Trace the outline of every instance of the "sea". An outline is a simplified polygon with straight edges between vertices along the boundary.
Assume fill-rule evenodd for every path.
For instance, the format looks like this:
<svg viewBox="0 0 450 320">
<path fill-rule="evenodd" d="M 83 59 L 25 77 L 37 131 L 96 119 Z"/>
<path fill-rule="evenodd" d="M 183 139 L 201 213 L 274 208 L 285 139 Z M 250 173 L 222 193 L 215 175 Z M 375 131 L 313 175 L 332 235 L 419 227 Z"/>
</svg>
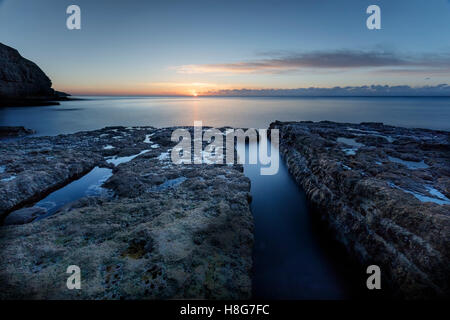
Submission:
<svg viewBox="0 0 450 320">
<path fill-rule="evenodd" d="M 78 100 L 64 101 L 58 106 L 0 108 L 0 126 L 23 126 L 35 131 L 35 136 L 66 134 L 82 131 L 98 129 L 108 126 L 152 126 L 157 127 L 180 126 L 192 126 L 195 121 L 202 121 L 203 126 L 220 127 L 229 126 L 237 128 L 267 128 L 272 121 L 317 121 L 326 120 L 349 123 L 374 122 L 413 128 L 425 128 L 450 131 L 450 97 L 224 97 L 127 97 L 83 96 Z M 347 255 L 344 249 L 334 242 L 325 227 L 318 222 L 320 213 L 311 211 L 304 190 L 295 183 L 281 159 L 277 175 L 265 176 L 260 175 L 260 165 L 244 165 L 244 173 L 251 181 L 251 208 L 255 223 L 252 279 L 253 297 L 259 299 L 343 299 L 371 297 L 365 286 L 364 267 L 356 264 Z M 41 201 L 63 204 L 86 194 L 104 180 L 104 174 L 91 174 L 56 191 Z"/>
<path fill-rule="evenodd" d="M 267 128 L 272 121 L 300 121 L 304 120 L 317 121 L 325 120 L 354 123 L 367 122 L 382 122 L 389 125 L 446 130 L 450 130 L 450 97 L 289 97 L 110 97 L 75 97 L 83 100 L 64 101 L 58 106 L 0 108 L 0 125 L 12 125 L 23 126 L 36 131 L 36 135 L 54 135 L 102 128 L 106 126 L 148 126 L 163 127 L 183 125 L 193 125 L 194 121 L 202 121 L 203 125 L 215 127 L 231 126 L 237 128 Z"/>
</svg>

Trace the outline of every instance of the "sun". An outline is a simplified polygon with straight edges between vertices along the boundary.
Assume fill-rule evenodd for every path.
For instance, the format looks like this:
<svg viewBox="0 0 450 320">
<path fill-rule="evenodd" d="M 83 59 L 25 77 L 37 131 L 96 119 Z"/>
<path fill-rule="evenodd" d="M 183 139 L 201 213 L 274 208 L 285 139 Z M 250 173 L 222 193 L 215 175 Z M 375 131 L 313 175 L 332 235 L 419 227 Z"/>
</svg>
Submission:
<svg viewBox="0 0 450 320">
<path fill-rule="evenodd" d="M 192 96 L 197 97 L 198 95 L 196 91 L 194 89 L 192 92 Z"/>
</svg>

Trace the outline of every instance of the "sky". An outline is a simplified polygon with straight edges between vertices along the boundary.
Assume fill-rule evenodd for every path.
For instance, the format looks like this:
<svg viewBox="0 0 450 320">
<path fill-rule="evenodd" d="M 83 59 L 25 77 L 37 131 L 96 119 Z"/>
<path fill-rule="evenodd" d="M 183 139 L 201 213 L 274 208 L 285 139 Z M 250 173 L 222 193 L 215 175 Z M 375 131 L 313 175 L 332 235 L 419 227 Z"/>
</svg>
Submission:
<svg viewBox="0 0 450 320">
<path fill-rule="evenodd" d="M 425 88 L 436 90 L 450 83 L 450 0 L 385 0 L 341 0 L 268 1 L 262 0 L 193 1 L 181 0 L 160 1 L 72 0 L 0 0 L 0 42 L 18 49 L 22 56 L 37 63 L 52 80 L 55 89 L 73 94 L 158 95 L 180 94 L 187 95 L 241 94 L 251 92 L 264 95 L 270 92 L 299 92 L 305 88 L 352 88 L 353 92 L 373 88 L 415 88 Z M 81 30 L 68 30 L 66 26 L 66 7 L 76 3 L 81 9 Z M 377 4 L 381 9 L 381 30 L 369 30 L 366 26 L 367 6 Z"/>
</svg>

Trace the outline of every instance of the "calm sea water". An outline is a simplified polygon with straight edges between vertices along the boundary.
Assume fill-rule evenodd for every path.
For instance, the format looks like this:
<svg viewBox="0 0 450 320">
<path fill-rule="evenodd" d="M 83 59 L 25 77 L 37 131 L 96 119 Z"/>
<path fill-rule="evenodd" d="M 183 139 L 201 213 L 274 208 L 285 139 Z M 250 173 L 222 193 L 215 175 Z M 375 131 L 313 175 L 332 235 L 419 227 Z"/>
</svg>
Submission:
<svg viewBox="0 0 450 320">
<path fill-rule="evenodd" d="M 53 135 L 120 125 L 126 126 L 147 125 L 158 127 L 181 125 L 193 125 L 194 120 L 202 120 L 204 125 L 218 127 L 224 126 L 266 128 L 273 120 L 329 120 L 343 122 L 355 122 L 372 121 L 395 125 L 450 130 L 450 98 L 147 98 L 91 97 L 87 100 L 62 102 L 61 106 L 14 108 L 0 109 L 0 125 L 18 125 L 37 130 L 36 135 Z M 253 297 L 258 298 L 287 299 L 343 299 L 362 296 L 366 293 L 364 273 L 361 277 L 362 268 L 357 268 L 346 260 L 345 256 L 314 222 L 313 215 L 308 208 L 304 191 L 295 184 L 281 160 L 279 172 L 272 176 L 260 176 L 260 165 L 244 165 L 244 174 L 251 179 L 252 208 L 255 224 L 255 243 L 253 255 Z M 85 195 L 104 178 L 103 173 L 99 176 L 89 175 L 78 180 L 48 196 L 43 203 L 58 206 Z"/>
<path fill-rule="evenodd" d="M 37 131 L 37 135 L 54 135 L 62 133 L 72 133 L 76 131 L 98 129 L 106 126 L 125 125 L 123 126 L 148 125 L 159 127 L 182 125 L 193 125 L 194 120 L 203 120 L 203 125 L 218 127 L 223 126 L 265 128 L 274 120 L 310 120 L 314 121 L 325 120 L 344 122 L 360 122 L 369 121 L 409 127 L 417 127 L 450 130 L 450 97 L 431 97 L 409 98 L 402 97 L 376 98 L 353 97 L 349 98 L 229 98 L 211 97 L 205 98 L 155 97 L 82 97 L 88 100 L 62 102 L 60 106 L 9 108 L 0 108 L 0 125 L 20 125 Z"/>
<path fill-rule="evenodd" d="M 244 164 L 244 173 L 251 181 L 251 193 L 252 197 L 251 208 L 254 218 L 254 235 L 252 292 L 255 299 L 344 299 L 360 297 L 364 282 L 359 280 L 361 271 L 346 259 L 342 248 L 337 248 L 327 236 L 325 240 L 319 238 L 325 234 L 324 229 L 319 227 L 308 207 L 305 192 L 298 187 L 290 175 L 284 162 L 280 159 L 280 167 L 277 175 L 260 175 L 261 164 Z M 247 156 L 249 146 L 247 145 Z"/>
</svg>

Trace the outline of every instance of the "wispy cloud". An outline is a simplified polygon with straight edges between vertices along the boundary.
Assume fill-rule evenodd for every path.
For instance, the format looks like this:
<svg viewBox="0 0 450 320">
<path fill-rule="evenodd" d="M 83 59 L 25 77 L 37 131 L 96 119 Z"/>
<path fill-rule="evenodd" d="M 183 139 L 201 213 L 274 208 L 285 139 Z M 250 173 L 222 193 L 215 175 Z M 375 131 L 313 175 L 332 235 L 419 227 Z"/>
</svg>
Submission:
<svg viewBox="0 0 450 320">
<path fill-rule="evenodd" d="M 313 87 L 309 88 L 287 89 L 240 89 L 224 90 L 210 91 L 203 93 L 203 95 L 216 96 L 302 96 L 306 97 L 325 96 L 450 96 L 450 86 L 447 84 L 441 84 L 436 86 L 431 86 L 413 87 L 405 85 L 399 86 L 378 85 L 362 86 L 355 86 L 324 88 L 317 88 Z"/>
<path fill-rule="evenodd" d="M 281 73 L 312 69 L 330 70 L 345 70 L 363 68 L 384 68 L 403 67 L 403 69 L 419 70 L 424 69 L 430 70 L 437 69 L 450 71 L 450 54 L 434 54 L 410 56 L 401 55 L 390 52 L 380 51 L 361 51 L 342 50 L 328 52 L 320 51 L 305 53 L 299 53 L 283 54 L 270 58 L 230 63 L 206 64 L 195 64 L 178 66 L 173 68 L 179 73 L 195 74 L 204 73 Z"/>
</svg>

